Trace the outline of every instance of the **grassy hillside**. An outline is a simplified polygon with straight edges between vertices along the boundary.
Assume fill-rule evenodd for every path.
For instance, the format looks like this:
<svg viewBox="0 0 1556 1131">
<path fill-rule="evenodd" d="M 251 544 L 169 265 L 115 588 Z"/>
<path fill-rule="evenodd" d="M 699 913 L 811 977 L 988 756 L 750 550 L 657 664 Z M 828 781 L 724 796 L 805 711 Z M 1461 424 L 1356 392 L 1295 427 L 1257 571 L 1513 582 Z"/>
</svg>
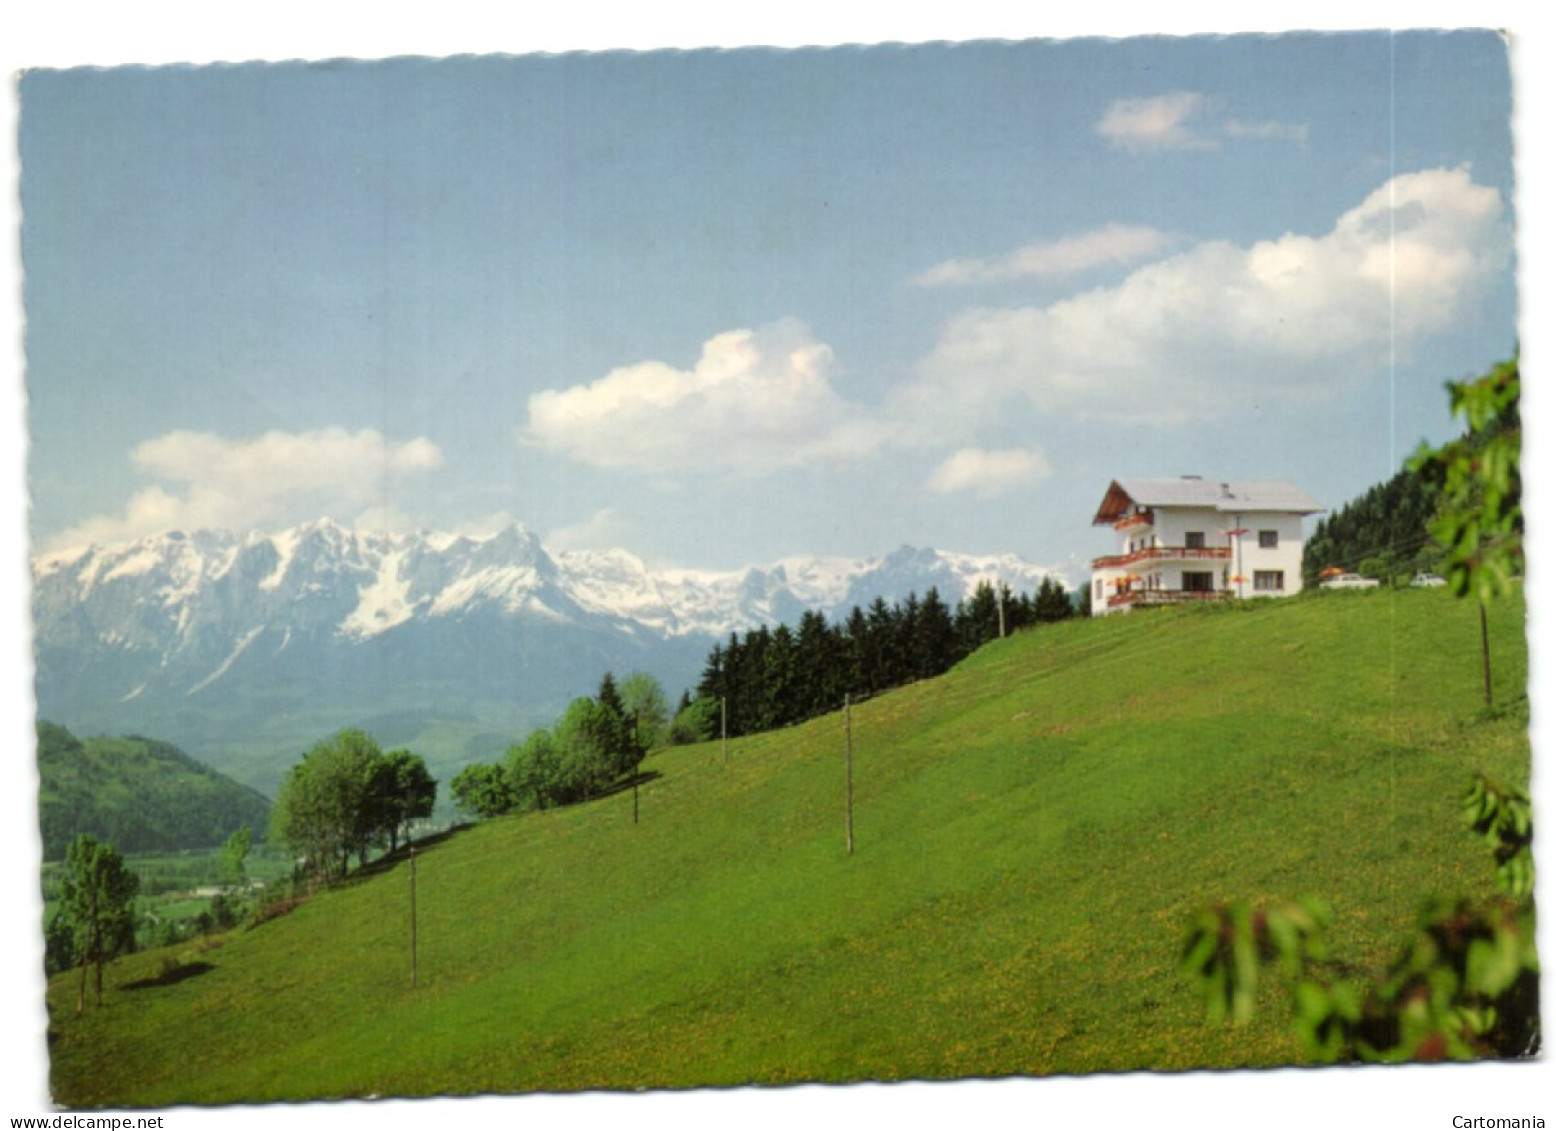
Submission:
<svg viewBox="0 0 1556 1131">
<path fill-rule="evenodd" d="M 124 854 L 207 848 L 218 845 L 243 825 L 262 838 L 268 827 L 270 802 L 261 794 L 228 778 L 167 743 L 139 737 L 91 737 L 81 741 L 57 724 L 42 722 L 38 725 L 39 813 L 44 859 L 61 860 L 70 841 L 83 831 L 112 844 Z"/>
<path fill-rule="evenodd" d="M 1275 991 L 1249 1029 L 1211 1029 L 1175 965 L 1183 918 L 1205 900 L 1323 894 L 1336 905 L 1340 952 L 1363 968 L 1384 963 L 1424 894 L 1489 888 L 1489 861 L 1457 823 L 1456 798 L 1474 768 L 1525 785 L 1529 754 L 1520 701 L 1526 671 L 1521 602 L 1504 602 L 1492 614 L 1499 716 L 1481 711 L 1478 625 L 1472 607 L 1436 591 L 1336 593 L 1209 612 L 1167 611 L 1052 626 L 986 647 L 950 674 L 867 702 L 853 711 L 856 855 L 844 853 L 842 717 L 731 743 L 726 765 L 717 743 L 656 754 L 636 825 L 630 792 L 579 807 L 489 822 L 425 847 L 417 856 L 421 986 L 409 985 L 409 867 L 404 859 L 211 949 L 137 955 L 113 965 L 106 1007 L 76 1019 L 69 977 L 50 987 L 54 1096 L 65 1104 L 126 1106 L 318 1097 L 1057 1073 L 1287 1063 L 1300 1058 Z"/>
</svg>

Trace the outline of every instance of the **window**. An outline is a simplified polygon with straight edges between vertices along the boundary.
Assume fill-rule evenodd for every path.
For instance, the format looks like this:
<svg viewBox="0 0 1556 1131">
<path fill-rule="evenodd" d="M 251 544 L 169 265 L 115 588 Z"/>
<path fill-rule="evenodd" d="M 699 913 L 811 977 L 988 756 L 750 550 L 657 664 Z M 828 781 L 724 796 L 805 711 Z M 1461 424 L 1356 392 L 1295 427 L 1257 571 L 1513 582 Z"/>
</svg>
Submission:
<svg viewBox="0 0 1556 1131">
<path fill-rule="evenodd" d="M 1182 587 L 1185 592 L 1211 592 L 1214 588 L 1214 575 L 1209 572 L 1195 572 L 1185 571 L 1182 576 Z"/>
<path fill-rule="evenodd" d="M 1205 536 L 1204 532 L 1191 531 L 1185 533 L 1185 544 L 1186 548 L 1195 549 L 1201 549 L 1205 548 Z"/>
<path fill-rule="evenodd" d="M 1258 532 L 1259 546 L 1262 549 L 1277 549 L 1279 544 L 1278 531 L 1274 530 L 1261 530 Z"/>
<path fill-rule="evenodd" d="M 1254 574 L 1254 588 L 1256 592 L 1280 592 L 1284 590 L 1284 571 L 1266 571 L 1256 570 Z"/>
</svg>

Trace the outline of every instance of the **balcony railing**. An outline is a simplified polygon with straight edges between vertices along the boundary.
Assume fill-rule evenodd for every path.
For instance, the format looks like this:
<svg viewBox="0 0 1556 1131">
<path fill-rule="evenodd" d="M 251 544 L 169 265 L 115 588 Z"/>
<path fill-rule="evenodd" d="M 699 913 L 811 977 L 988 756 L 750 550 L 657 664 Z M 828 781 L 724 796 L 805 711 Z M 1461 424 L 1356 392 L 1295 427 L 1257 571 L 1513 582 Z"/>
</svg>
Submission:
<svg viewBox="0 0 1556 1131">
<path fill-rule="evenodd" d="M 1231 560 L 1231 549 L 1223 547 L 1146 547 L 1127 554 L 1097 558 L 1092 561 L 1092 570 L 1123 568 L 1144 561 L 1168 561 Z"/>
<path fill-rule="evenodd" d="M 1188 590 L 1143 589 L 1118 593 L 1108 598 L 1108 608 L 1115 608 L 1133 605 L 1149 606 L 1192 603 L 1230 599 L 1234 594 L 1229 590 L 1196 591 Z"/>
<path fill-rule="evenodd" d="M 1124 516 L 1113 523 L 1114 529 L 1120 531 L 1139 526 L 1149 526 L 1154 524 L 1154 512 L 1148 510 L 1143 512 Z"/>
</svg>

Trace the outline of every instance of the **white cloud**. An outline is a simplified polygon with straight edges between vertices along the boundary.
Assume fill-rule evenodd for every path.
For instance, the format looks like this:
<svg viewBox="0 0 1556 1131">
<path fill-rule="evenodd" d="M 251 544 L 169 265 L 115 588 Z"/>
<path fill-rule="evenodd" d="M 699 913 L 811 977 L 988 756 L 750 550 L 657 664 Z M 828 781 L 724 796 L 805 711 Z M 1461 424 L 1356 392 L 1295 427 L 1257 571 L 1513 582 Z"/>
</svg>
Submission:
<svg viewBox="0 0 1556 1131">
<path fill-rule="evenodd" d="M 409 515 L 395 507 L 386 505 L 370 507 L 357 516 L 353 523 L 354 529 L 360 534 L 375 534 L 402 535 L 415 532 L 419 526 Z"/>
<path fill-rule="evenodd" d="M 954 427 L 967 431 L 993 419 L 1011 402 L 1025 399 L 1044 411 L 1165 425 L 1218 416 L 1237 401 L 1287 402 L 1315 398 L 1379 371 L 1394 350 L 1401 359 L 1475 308 L 1508 261 L 1511 239 L 1502 200 L 1494 189 L 1475 184 L 1465 168 L 1404 174 L 1383 185 L 1321 236 L 1287 235 L 1246 247 L 1214 241 L 1138 269 L 1117 286 L 1099 289 L 1044 307 L 967 310 L 952 321 L 895 407 L 923 436 Z"/>
<path fill-rule="evenodd" d="M 1002 256 L 945 261 L 916 276 L 913 282 L 922 286 L 978 284 L 1004 282 L 1025 278 L 1056 278 L 1078 273 L 1100 266 L 1128 263 L 1159 254 L 1174 242 L 1173 237 L 1152 228 L 1112 224 L 1080 235 L 1046 243 L 1028 245 Z"/>
<path fill-rule="evenodd" d="M 616 369 L 593 383 L 539 393 L 530 398 L 528 423 L 518 438 L 596 467 L 636 469 L 656 473 L 702 470 L 754 473 L 779 467 L 851 460 L 872 452 L 882 439 L 877 429 L 836 392 L 829 378 L 833 360 L 831 348 L 813 340 L 804 325 L 788 320 L 754 330 L 734 330 L 709 339 L 694 367 L 684 371 L 654 360 Z"/>
<path fill-rule="evenodd" d="M 232 440 L 209 433 L 176 431 L 138 445 L 131 458 L 142 471 L 166 479 L 230 492 L 275 497 L 333 485 L 356 494 L 376 486 L 389 476 L 434 469 L 442 464 L 438 446 L 423 438 L 393 445 L 373 428 L 351 433 L 336 427 L 303 433 L 268 432 L 253 440 Z"/>
<path fill-rule="evenodd" d="M 616 507 L 606 507 L 582 522 L 551 531 L 543 540 L 547 548 L 558 551 L 606 550 L 637 543 L 644 536 L 644 526 L 639 516 Z"/>
<path fill-rule="evenodd" d="M 929 478 L 928 488 L 938 495 L 973 492 L 986 499 L 1047 478 L 1052 471 L 1042 451 L 1029 449 L 987 450 L 976 448 L 964 448 L 951 455 L 936 468 Z"/>
<path fill-rule="evenodd" d="M 1219 148 L 1220 138 L 1239 140 L 1279 140 L 1306 143 L 1309 131 L 1307 125 L 1272 122 L 1253 122 L 1222 116 L 1220 102 L 1197 92 L 1179 91 L 1153 97 L 1120 99 L 1113 102 L 1095 129 L 1115 147 L 1134 152 L 1179 151 Z"/>
<path fill-rule="evenodd" d="M 1114 101 L 1097 126 L 1097 131 L 1117 147 L 1132 151 L 1211 149 L 1217 144 L 1190 126 L 1190 120 L 1201 114 L 1210 103 L 1204 94 L 1181 91 L 1154 97 L 1121 99 Z"/>
<path fill-rule="evenodd" d="M 505 509 L 462 522 L 441 523 L 439 529 L 448 535 L 467 538 L 478 542 L 492 538 L 516 526 L 524 529 L 524 522 Z"/>
<path fill-rule="evenodd" d="M 219 528 L 245 530 L 333 511 L 349 513 L 365 510 L 369 523 L 386 521 L 390 513 L 385 497 L 390 484 L 442 466 L 439 448 L 425 437 L 393 444 L 372 428 L 352 433 L 340 427 L 301 433 L 269 432 L 252 439 L 232 439 L 208 433 L 176 431 L 140 444 L 131 453 L 132 464 L 145 476 L 160 481 L 133 494 L 122 515 L 93 516 L 49 540 L 56 547 L 120 541 L 171 529 Z"/>
</svg>

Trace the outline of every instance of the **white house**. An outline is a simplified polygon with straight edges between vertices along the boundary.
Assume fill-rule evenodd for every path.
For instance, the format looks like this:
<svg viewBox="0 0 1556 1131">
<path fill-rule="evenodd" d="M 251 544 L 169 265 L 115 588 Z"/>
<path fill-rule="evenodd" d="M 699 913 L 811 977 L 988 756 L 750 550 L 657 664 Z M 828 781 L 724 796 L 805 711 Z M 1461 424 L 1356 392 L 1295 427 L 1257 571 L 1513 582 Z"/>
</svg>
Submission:
<svg viewBox="0 0 1556 1131">
<path fill-rule="evenodd" d="M 1092 561 L 1091 594 L 1094 615 L 1126 610 L 1135 606 L 1260 596 L 1290 596 L 1302 589 L 1303 518 L 1324 509 L 1296 487 L 1281 481 L 1220 481 L 1187 475 L 1176 479 L 1112 481 L 1092 523 L 1113 527 L 1117 537 L 1117 551 Z"/>
</svg>

